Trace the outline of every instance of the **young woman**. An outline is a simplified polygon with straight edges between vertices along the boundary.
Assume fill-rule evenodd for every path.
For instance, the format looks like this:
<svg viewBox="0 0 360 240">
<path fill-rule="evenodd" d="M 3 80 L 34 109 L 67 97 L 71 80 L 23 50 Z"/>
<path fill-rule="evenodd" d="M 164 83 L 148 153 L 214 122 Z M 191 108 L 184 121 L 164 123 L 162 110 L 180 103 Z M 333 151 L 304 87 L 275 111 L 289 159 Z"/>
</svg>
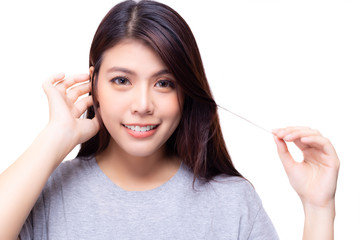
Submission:
<svg viewBox="0 0 360 240">
<path fill-rule="evenodd" d="M 64 74 L 55 75 L 42 85 L 49 101 L 50 113 L 49 123 L 22 156 L 0 176 L 0 239 L 9 239 L 123 239 L 278 239 L 277 234 L 258 197 L 250 183 L 235 169 L 225 146 L 219 123 L 216 104 L 211 94 L 195 39 L 186 23 L 174 10 L 160 3 L 149 1 L 127 1 L 117 5 L 106 15 L 95 34 L 90 52 L 90 73 L 65 78 Z M 339 162 L 335 151 L 330 142 L 317 131 L 303 127 L 289 127 L 273 131 L 279 154 L 293 187 L 299 195 L 304 206 L 305 216 L 304 239 L 332 239 L 335 210 L 334 199 Z M 304 161 L 300 163 L 294 161 L 287 149 L 285 141 L 293 142 L 304 152 Z M 81 147 L 77 159 L 61 163 L 67 154 L 79 143 Z M 87 109 L 87 119 L 80 118 Z M 88 93 L 92 95 L 79 98 Z"/>
</svg>

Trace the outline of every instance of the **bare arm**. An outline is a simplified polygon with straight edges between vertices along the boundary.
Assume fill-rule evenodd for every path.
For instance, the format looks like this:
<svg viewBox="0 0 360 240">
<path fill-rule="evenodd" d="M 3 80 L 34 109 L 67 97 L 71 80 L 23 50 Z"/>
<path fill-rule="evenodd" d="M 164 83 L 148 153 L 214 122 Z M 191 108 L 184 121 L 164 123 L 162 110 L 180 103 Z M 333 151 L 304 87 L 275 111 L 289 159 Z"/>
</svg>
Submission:
<svg viewBox="0 0 360 240">
<path fill-rule="evenodd" d="M 0 210 L 1 214 L 0 221 L 0 225 L 1 239 L 13 239 L 18 235 L 25 220 L 36 201 L 47 180 L 53 171 L 66 155 L 66 149 L 60 150 L 58 146 L 62 144 L 62 137 L 58 138 L 53 136 L 59 136 L 53 129 L 46 128 L 39 135 L 31 145 L 19 159 L 0 175 L 0 203 Z"/>
<path fill-rule="evenodd" d="M 86 97 L 76 103 L 78 97 L 90 91 L 89 83 L 76 87 L 69 91 L 67 89 L 77 83 L 87 81 L 89 76 L 85 75 L 76 76 L 64 80 L 64 74 L 53 77 L 44 83 L 43 88 L 48 97 L 50 109 L 50 119 L 48 124 L 24 153 L 7 169 L 0 176 L 0 239 L 16 239 L 27 217 L 35 203 L 47 180 L 51 174 L 71 150 L 78 144 L 88 139 L 96 133 L 98 129 L 98 123 L 96 119 L 91 120 L 87 119 L 79 119 L 82 113 L 92 104 L 91 97 Z M 58 81 L 63 81 L 59 84 L 55 85 Z"/>
<path fill-rule="evenodd" d="M 279 155 L 292 186 L 299 196 L 303 204 L 305 215 L 305 219 L 303 240 L 330 240 L 334 239 L 335 198 L 337 180 L 340 163 L 335 150 L 330 141 L 324 137 L 316 130 L 304 127 L 287 127 L 289 128 L 279 129 L 274 131 L 275 139 Z M 302 162 L 295 162 L 287 148 L 285 141 L 294 142 L 300 149 L 303 153 L 304 159 Z"/>
</svg>

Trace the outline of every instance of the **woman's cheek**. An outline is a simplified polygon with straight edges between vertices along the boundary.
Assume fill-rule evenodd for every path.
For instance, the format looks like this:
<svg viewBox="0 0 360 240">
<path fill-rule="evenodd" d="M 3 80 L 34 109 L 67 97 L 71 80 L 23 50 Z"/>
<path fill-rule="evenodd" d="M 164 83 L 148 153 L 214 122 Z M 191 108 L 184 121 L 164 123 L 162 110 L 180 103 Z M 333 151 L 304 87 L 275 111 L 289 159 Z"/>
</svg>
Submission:
<svg viewBox="0 0 360 240">
<path fill-rule="evenodd" d="M 176 94 L 175 96 L 168 97 L 165 101 L 165 98 L 164 101 L 161 101 L 161 105 L 159 105 L 159 108 L 163 110 L 159 111 L 162 113 L 162 117 L 168 119 L 174 127 L 178 127 L 177 126 L 180 121 L 181 117 L 181 113 L 179 101 L 179 100 Z"/>
</svg>

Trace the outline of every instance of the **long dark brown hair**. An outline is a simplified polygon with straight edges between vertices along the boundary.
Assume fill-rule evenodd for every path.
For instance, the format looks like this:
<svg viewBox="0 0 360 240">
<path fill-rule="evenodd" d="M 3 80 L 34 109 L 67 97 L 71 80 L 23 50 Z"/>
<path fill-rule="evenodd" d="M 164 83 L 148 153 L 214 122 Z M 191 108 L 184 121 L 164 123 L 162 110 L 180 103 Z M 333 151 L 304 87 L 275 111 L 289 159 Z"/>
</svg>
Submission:
<svg viewBox="0 0 360 240">
<path fill-rule="evenodd" d="M 167 150 L 178 155 L 182 160 L 194 172 L 194 180 L 199 179 L 207 181 L 220 174 L 226 174 L 232 176 L 242 176 L 235 168 L 226 148 L 219 122 L 217 107 L 210 90 L 199 51 L 194 37 L 188 25 L 178 13 L 166 5 L 153 1 L 144 0 L 139 2 L 131 1 L 126 1 L 118 4 L 111 9 L 101 22 L 96 32 L 91 46 L 89 65 L 94 67 L 91 81 L 94 106 L 88 109 L 87 118 L 93 118 L 97 112 L 99 104 L 96 95 L 98 74 L 102 61 L 103 53 L 125 39 L 132 39 L 139 40 L 154 50 L 160 57 L 170 72 L 175 78 L 179 87 L 184 95 L 182 115 L 179 125 L 166 144 Z M 100 131 L 93 137 L 82 144 L 77 157 L 88 157 L 101 153 L 108 145 L 110 136 L 100 118 Z"/>
</svg>

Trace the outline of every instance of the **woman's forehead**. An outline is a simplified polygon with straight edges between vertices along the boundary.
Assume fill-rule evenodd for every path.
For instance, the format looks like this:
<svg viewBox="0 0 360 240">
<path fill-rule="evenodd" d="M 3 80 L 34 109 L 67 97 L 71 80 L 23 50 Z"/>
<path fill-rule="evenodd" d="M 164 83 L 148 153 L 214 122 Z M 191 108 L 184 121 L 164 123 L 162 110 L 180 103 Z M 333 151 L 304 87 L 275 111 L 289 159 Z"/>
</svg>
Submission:
<svg viewBox="0 0 360 240">
<path fill-rule="evenodd" d="M 145 44 L 140 41 L 136 40 L 127 40 L 119 43 L 104 52 L 103 57 L 102 64 L 101 68 L 107 72 L 120 70 L 122 69 L 135 72 L 139 71 L 158 72 L 167 70 L 167 67 L 157 53 L 151 48 Z"/>
</svg>

